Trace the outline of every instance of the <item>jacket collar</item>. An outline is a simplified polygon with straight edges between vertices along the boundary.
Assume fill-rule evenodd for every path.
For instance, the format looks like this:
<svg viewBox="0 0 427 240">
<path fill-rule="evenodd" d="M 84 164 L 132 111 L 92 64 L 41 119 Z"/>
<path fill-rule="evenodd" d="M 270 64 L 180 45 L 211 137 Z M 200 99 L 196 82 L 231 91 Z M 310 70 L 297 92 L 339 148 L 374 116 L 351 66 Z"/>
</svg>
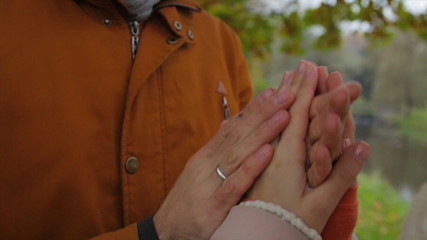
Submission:
<svg viewBox="0 0 427 240">
<path fill-rule="evenodd" d="M 199 12 L 202 10 L 198 3 L 192 0 L 163 0 L 154 7 L 154 11 L 158 10 L 162 8 L 169 7 L 174 7 L 183 8 L 194 11 Z M 124 1 L 122 0 L 121 0 L 119 1 Z"/>
<path fill-rule="evenodd" d="M 155 6 L 153 10 L 153 12 L 162 8 L 169 7 L 175 7 L 182 8 L 198 12 L 202 11 L 201 10 L 201 8 L 197 2 L 193 0 L 163 0 Z M 101 9 L 107 9 L 114 5 L 111 0 L 75 0 L 76 2 L 81 3 L 87 3 L 100 8 Z M 119 4 L 124 8 L 127 9 L 127 7 L 123 0 L 115 0 L 113 1 Z"/>
</svg>

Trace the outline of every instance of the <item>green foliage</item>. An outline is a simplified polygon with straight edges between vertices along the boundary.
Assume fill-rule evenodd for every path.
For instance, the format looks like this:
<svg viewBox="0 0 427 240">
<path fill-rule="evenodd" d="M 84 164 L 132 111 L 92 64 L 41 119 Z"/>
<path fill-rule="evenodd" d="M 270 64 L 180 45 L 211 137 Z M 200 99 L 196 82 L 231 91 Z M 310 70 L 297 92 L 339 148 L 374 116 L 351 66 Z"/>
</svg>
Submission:
<svg viewBox="0 0 427 240">
<path fill-rule="evenodd" d="M 409 208 L 409 203 L 405 202 L 398 194 L 389 183 L 384 180 L 377 174 L 368 175 L 362 174 L 358 177 L 359 185 L 358 195 L 359 203 L 359 217 L 356 229 L 356 234 L 359 239 L 366 239 L 385 240 L 398 239 L 405 216 Z"/>
<path fill-rule="evenodd" d="M 398 31 L 394 31 L 394 38 L 388 45 L 377 49 L 377 62 L 373 63 L 373 67 L 375 67 L 375 73 L 373 77 L 375 81 L 373 88 L 373 100 L 385 108 L 392 108 L 397 109 L 404 113 L 414 108 L 422 108 L 427 101 L 427 69 L 425 64 L 427 60 L 427 44 L 417 38 L 415 34 L 404 34 Z"/>
<path fill-rule="evenodd" d="M 263 79 L 258 78 L 253 81 L 254 91 L 257 94 L 261 92 L 269 87 L 269 84 Z"/>
<path fill-rule="evenodd" d="M 427 107 L 423 108 L 423 109 L 419 108 L 413 109 L 408 115 L 404 116 L 398 116 L 394 118 L 395 123 L 397 123 L 401 133 L 417 141 L 427 142 Z"/>
<path fill-rule="evenodd" d="M 214 0 L 199 0 L 199 3 L 208 11 L 213 15 L 219 17 L 235 30 L 239 36 L 243 46 L 243 51 L 248 54 L 258 57 L 263 57 L 265 53 L 270 51 L 270 45 L 273 39 L 275 29 L 271 18 L 249 10 L 246 5 L 248 1 L 244 0 L 224 0 L 220 1 Z"/>
<path fill-rule="evenodd" d="M 281 32 L 281 36 L 284 36 L 283 40 L 281 50 L 289 54 L 294 55 L 301 55 L 303 52 L 302 43 L 303 33 L 303 29 L 301 26 L 305 23 L 303 23 L 301 18 L 297 12 L 293 12 L 286 16 L 282 16 L 281 19 L 282 25 Z"/>
<path fill-rule="evenodd" d="M 377 114 L 377 112 L 375 108 L 372 104 L 369 104 L 364 96 L 362 96 L 356 100 L 351 106 L 351 113 L 355 116 L 371 116 L 375 117 Z"/>
<path fill-rule="evenodd" d="M 275 9 L 271 11 L 266 11 L 267 0 L 199 0 L 200 4 L 212 14 L 222 19 L 238 33 L 242 41 L 245 52 L 254 56 L 262 57 L 269 53 L 274 36 L 279 32 L 282 39 L 282 46 L 281 50 L 289 54 L 298 55 L 302 54 L 305 50 L 302 44 L 305 32 L 315 26 L 323 28 L 323 33 L 317 36 L 312 46 L 318 49 L 326 49 L 340 46 L 342 37 L 340 23 L 358 20 L 369 25 L 369 30 L 365 35 L 375 45 L 383 44 L 389 41 L 393 35 L 389 27 L 395 27 L 405 30 L 412 30 L 420 37 L 427 41 L 427 14 L 413 15 L 406 10 L 401 0 L 389 0 L 385 1 L 373 0 L 350 0 L 323 1 L 318 8 L 301 10 L 301 6 L 299 0 L 286 1 L 286 6 L 281 9 Z"/>
</svg>

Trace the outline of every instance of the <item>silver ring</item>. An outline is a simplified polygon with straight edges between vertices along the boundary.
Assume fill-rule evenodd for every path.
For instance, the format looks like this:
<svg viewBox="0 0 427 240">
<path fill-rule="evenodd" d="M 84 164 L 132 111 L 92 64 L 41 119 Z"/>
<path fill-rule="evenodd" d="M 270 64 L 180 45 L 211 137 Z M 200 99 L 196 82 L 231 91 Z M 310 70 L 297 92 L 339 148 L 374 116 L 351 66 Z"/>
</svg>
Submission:
<svg viewBox="0 0 427 240">
<path fill-rule="evenodd" d="M 218 164 L 216 168 L 216 171 L 219 177 L 223 180 L 225 180 L 227 178 L 222 172 L 220 169 L 220 165 Z"/>
</svg>

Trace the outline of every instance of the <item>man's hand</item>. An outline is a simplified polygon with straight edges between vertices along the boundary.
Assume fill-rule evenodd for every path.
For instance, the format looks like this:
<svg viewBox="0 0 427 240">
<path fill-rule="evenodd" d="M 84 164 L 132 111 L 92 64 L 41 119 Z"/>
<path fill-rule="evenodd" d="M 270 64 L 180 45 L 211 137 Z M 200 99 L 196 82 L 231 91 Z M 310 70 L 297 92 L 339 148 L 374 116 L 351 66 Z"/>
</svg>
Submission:
<svg viewBox="0 0 427 240">
<path fill-rule="evenodd" d="M 356 82 L 343 83 L 342 78 L 339 73 L 333 73 L 328 76 L 326 68 L 320 67 L 318 71 L 319 80 L 318 95 L 314 98 L 310 108 L 310 119 L 309 132 L 306 140 L 309 147 L 308 150 L 308 179 L 310 186 L 315 187 L 322 183 L 329 174 L 332 168 L 332 164 L 341 154 L 344 148 L 354 141 L 355 129 L 353 118 L 349 110 L 350 103 L 357 99 L 360 95 L 362 88 L 360 84 Z"/>
<path fill-rule="evenodd" d="M 349 109 L 350 103 L 354 101 L 360 96 L 361 90 L 361 85 L 356 82 L 351 82 L 344 84 L 342 78 L 339 73 L 328 74 L 326 67 L 317 67 L 317 74 L 318 79 L 316 94 L 310 106 L 310 118 L 309 129 L 306 140 L 307 146 L 307 161 L 308 181 L 311 187 L 315 187 L 322 183 L 328 176 L 332 169 L 333 162 L 341 155 L 344 145 L 348 145 L 354 141 L 355 129 L 353 119 Z M 279 91 L 293 87 L 295 90 L 295 84 L 291 84 L 294 80 L 295 72 L 286 72 L 283 77 Z M 277 145 L 278 139 L 272 145 Z"/>
<path fill-rule="evenodd" d="M 153 219 L 160 239 L 208 239 L 224 220 L 230 210 L 242 197 L 252 184 L 254 180 L 265 168 L 271 160 L 273 153 L 273 149 L 268 143 L 284 129 L 289 121 L 289 116 L 286 110 L 290 107 L 294 99 L 292 92 L 286 90 L 278 92 L 272 89 L 267 89 L 248 104 L 244 110 L 227 122 L 223 123 L 218 132 L 210 141 L 189 160 L 177 181 Z M 221 170 L 227 178 L 223 180 L 217 175 L 216 168 L 218 164 Z"/>
</svg>

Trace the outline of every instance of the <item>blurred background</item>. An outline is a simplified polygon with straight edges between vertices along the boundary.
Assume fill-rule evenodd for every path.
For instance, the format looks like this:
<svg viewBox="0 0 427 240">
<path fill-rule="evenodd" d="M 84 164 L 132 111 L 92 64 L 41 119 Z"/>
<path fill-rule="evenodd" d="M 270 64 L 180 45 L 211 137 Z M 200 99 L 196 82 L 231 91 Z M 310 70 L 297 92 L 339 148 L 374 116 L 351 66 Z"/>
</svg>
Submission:
<svg viewBox="0 0 427 240">
<path fill-rule="evenodd" d="M 427 239 L 427 184 L 421 192 L 422 185 L 427 182 L 427 0 L 199 0 L 200 4 L 211 13 L 222 19 L 236 31 L 240 37 L 246 55 L 254 86 L 257 93 L 270 86 L 277 87 L 281 80 L 283 73 L 295 69 L 300 59 L 306 59 L 328 67 L 329 71 L 340 71 L 345 81 L 354 80 L 359 81 L 363 86 L 363 95 L 351 108 L 357 124 L 357 139 L 367 140 L 371 146 L 371 156 L 359 179 L 359 200 L 360 204 L 359 219 L 356 233 L 360 240 L 369 239 Z"/>
</svg>

